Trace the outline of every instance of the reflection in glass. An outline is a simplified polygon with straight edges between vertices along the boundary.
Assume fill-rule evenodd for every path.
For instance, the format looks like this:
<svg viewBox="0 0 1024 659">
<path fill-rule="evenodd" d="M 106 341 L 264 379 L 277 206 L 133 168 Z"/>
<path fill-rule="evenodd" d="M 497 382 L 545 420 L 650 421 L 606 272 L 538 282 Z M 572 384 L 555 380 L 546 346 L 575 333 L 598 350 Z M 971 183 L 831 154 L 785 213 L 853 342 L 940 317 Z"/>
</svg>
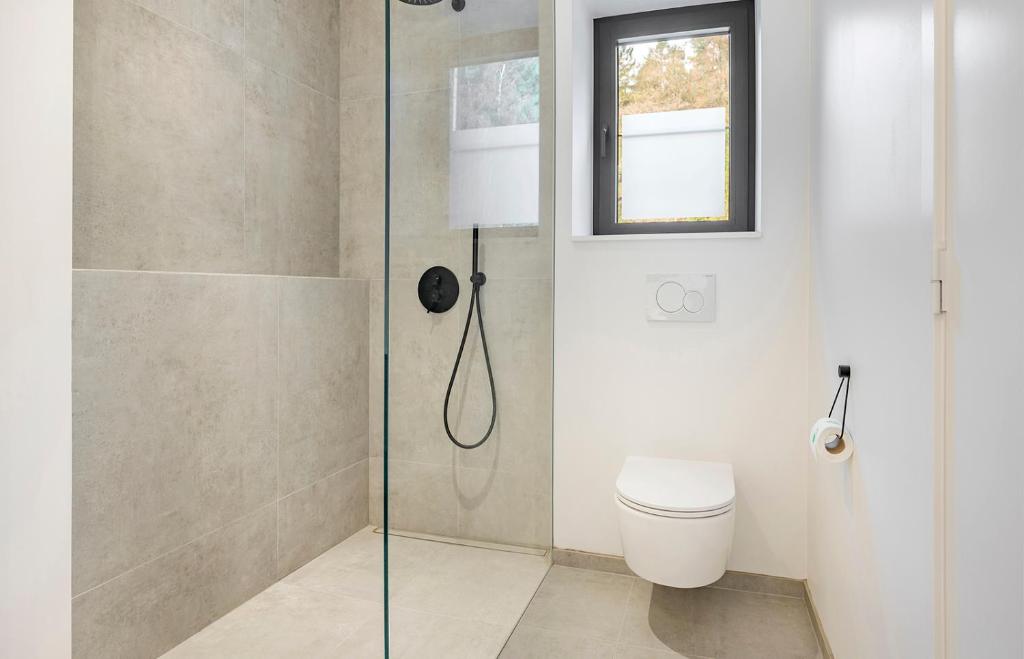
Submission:
<svg viewBox="0 0 1024 659">
<path fill-rule="evenodd" d="M 458 67 L 452 71 L 452 128 L 449 142 L 450 152 L 450 227 L 467 228 L 474 226 L 515 226 L 538 224 L 540 79 L 539 57 L 534 56 Z"/>
</svg>

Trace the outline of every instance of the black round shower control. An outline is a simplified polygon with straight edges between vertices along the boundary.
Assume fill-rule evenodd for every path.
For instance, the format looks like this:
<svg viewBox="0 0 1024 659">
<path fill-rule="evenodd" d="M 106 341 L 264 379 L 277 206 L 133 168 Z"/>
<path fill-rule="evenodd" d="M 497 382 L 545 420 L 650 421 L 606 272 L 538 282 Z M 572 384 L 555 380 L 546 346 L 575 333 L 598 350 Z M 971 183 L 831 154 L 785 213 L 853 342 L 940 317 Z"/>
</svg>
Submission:
<svg viewBox="0 0 1024 659">
<path fill-rule="evenodd" d="M 451 309 L 455 304 L 459 295 L 459 284 L 456 275 L 446 267 L 440 266 L 435 266 L 426 270 L 419 280 L 418 289 L 418 294 L 420 302 L 429 313 L 443 313 Z"/>
</svg>

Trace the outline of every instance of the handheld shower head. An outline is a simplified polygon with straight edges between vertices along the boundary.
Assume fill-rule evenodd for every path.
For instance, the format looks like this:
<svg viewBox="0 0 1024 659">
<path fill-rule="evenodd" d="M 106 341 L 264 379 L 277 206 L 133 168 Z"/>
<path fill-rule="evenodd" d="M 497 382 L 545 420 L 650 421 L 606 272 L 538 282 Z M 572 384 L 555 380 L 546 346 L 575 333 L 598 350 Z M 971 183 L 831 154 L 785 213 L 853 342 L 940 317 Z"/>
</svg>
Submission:
<svg viewBox="0 0 1024 659">
<path fill-rule="evenodd" d="M 425 6 L 439 3 L 442 0 L 400 0 L 404 3 L 417 6 Z M 465 8 L 465 0 L 452 0 L 451 4 L 454 11 L 459 12 Z"/>
</svg>

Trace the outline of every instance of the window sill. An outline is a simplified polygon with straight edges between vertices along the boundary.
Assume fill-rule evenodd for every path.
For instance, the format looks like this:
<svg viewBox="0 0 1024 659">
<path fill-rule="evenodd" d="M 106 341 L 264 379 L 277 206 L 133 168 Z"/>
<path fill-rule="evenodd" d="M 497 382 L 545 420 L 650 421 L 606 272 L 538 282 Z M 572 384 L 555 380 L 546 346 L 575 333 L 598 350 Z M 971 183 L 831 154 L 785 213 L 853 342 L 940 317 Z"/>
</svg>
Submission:
<svg viewBox="0 0 1024 659">
<path fill-rule="evenodd" d="M 686 233 L 644 234 L 600 235 L 573 235 L 570 239 L 574 242 L 608 242 L 631 241 L 664 241 L 687 240 L 724 239 L 745 239 L 760 238 L 762 234 L 760 230 L 754 231 L 728 232 Z"/>
</svg>

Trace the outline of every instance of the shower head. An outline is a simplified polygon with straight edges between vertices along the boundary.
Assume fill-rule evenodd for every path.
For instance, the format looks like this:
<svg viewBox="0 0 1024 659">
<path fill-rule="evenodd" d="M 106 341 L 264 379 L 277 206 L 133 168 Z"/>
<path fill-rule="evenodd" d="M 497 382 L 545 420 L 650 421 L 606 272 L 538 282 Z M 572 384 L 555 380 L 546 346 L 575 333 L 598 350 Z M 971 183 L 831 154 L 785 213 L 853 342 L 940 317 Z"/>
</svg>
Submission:
<svg viewBox="0 0 1024 659">
<path fill-rule="evenodd" d="M 400 0 L 403 2 L 410 5 L 421 6 L 432 5 L 441 2 L 441 0 Z M 451 4 L 454 11 L 459 12 L 463 10 L 465 6 L 465 0 L 452 0 Z"/>
</svg>

